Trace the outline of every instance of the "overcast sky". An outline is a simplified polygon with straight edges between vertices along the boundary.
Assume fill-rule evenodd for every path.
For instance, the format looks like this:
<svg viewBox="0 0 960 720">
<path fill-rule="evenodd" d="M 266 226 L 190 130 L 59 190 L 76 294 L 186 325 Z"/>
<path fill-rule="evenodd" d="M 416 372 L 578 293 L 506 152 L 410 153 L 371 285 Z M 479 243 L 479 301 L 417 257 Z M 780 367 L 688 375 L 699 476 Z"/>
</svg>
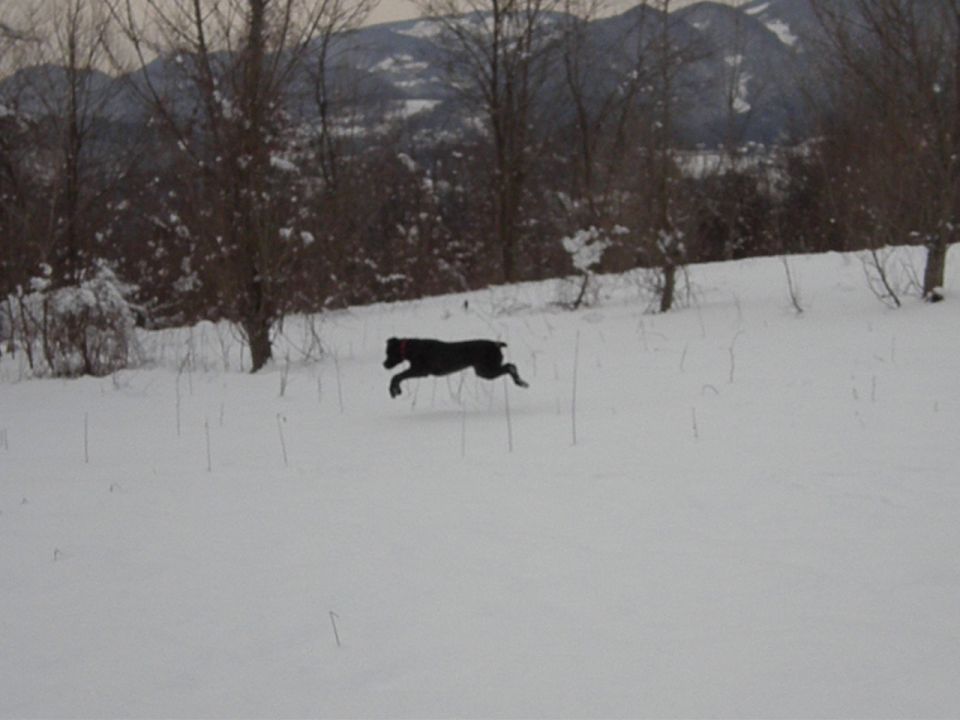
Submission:
<svg viewBox="0 0 960 720">
<path fill-rule="evenodd" d="M 417 17 L 418 13 L 415 6 L 411 0 L 380 0 L 379 5 L 367 21 L 371 24 Z M 29 7 L 35 0 L 0 0 L 0 16 L 4 15 L 4 10 L 9 11 L 17 7 Z M 640 3 L 639 0 L 610 0 L 611 6 L 619 12 Z M 696 1 L 697 0 L 671 0 L 671 7 L 678 8 Z M 734 5 L 738 0 L 719 0 Z"/>
<path fill-rule="evenodd" d="M 414 4 L 408 0 L 381 0 L 378 8 L 373 12 L 368 21 L 371 24 L 417 17 L 418 13 Z M 613 0 L 612 4 L 622 11 L 639 3 L 639 0 L 623 0 L 617 1 Z M 694 3 L 698 0 L 671 0 L 671 8 L 677 8 Z M 718 0 L 730 4 L 736 4 L 736 0 Z"/>
<path fill-rule="evenodd" d="M 416 18 L 419 14 L 413 0 L 379 0 L 379 4 L 367 19 L 366 24 L 374 24 L 400 20 Z M 35 7 L 37 0 L 0 0 L 0 24 L 6 24 L 13 27 L 17 27 L 22 17 L 20 11 L 27 8 Z M 643 0 L 606 0 L 609 10 L 606 14 L 615 14 L 640 4 Z M 676 9 L 695 2 L 699 0 L 671 0 L 671 10 Z M 741 4 L 746 0 L 715 0 L 733 5 Z M 135 6 L 143 0 L 133 0 Z M 47 0 L 55 3 L 61 0 Z M 656 0 L 646 0 L 651 3 Z M 92 0 L 96 2 L 101 0 Z"/>
</svg>

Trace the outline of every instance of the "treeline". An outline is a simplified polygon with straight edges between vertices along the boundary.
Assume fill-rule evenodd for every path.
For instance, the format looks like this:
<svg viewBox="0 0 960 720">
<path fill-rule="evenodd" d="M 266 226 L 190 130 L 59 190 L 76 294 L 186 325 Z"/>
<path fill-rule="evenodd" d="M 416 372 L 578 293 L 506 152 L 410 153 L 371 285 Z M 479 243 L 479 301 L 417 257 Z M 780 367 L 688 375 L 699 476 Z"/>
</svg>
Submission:
<svg viewBox="0 0 960 720">
<path fill-rule="evenodd" d="M 563 0 L 422 0 L 422 13 L 438 24 L 444 74 L 458 95 L 448 133 L 366 101 L 361 79 L 338 71 L 341 55 L 370 9 L 367 0 L 146 0 L 54 0 L 35 4 L 0 24 L 0 64 L 7 76 L 0 104 L 0 288 L 6 337 L 54 355 L 52 329 L 70 326 L 79 358 L 61 373 L 97 372 L 85 327 L 104 325 L 73 291 L 110 275 L 140 322 L 158 325 L 226 318 L 242 330 L 256 370 L 271 357 L 271 332 L 286 313 L 463 290 L 496 283 L 564 276 L 575 271 L 562 240 L 585 230 L 606 249 L 599 271 L 646 268 L 659 311 L 672 308 L 685 263 L 767 254 L 866 249 L 879 295 L 900 302 L 885 273 L 883 246 L 913 243 L 928 247 L 927 267 L 916 278 L 916 292 L 930 300 L 940 299 L 946 253 L 960 223 L 960 0 L 810 0 L 822 30 L 814 62 L 796 82 L 806 83 L 814 134 L 777 148 L 748 147 L 741 141 L 749 116 L 740 99 L 746 71 L 734 59 L 722 87 L 730 117 L 723 144 L 696 162 L 677 146 L 685 112 L 682 69 L 710 51 L 737 58 L 739 47 L 704 47 L 673 32 L 670 0 L 655 0 L 639 6 L 623 36 L 631 63 L 595 81 L 601 51 L 586 41 L 585 29 L 602 8 Z M 118 90 L 105 74 L 123 72 L 137 107 L 119 106 Z M 58 306 L 70 306 L 71 322 L 57 322 Z"/>
</svg>

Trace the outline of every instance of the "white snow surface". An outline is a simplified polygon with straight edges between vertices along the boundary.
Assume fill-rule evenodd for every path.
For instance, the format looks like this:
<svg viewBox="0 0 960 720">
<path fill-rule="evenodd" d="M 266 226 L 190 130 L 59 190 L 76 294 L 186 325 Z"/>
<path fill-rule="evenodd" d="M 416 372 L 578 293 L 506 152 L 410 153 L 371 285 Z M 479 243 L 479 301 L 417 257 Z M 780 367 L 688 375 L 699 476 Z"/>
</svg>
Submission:
<svg viewBox="0 0 960 720">
<path fill-rule="evenodd" d="M 695 303 L 665 315 L 649 315 L 634 278 L 604 276 L 600 305 L 571 314 L 553 307 L 554 283 L 530 284 L 331 313 L 312 324 L 327 352 L 317 360 L 309 318 L 288 318 L 276 345 L 277 362 L 253 377 L 240 371 L 240 345 L 227 328 L 210 324 L 142 336 L 151 367 L 80 380 L 21 380 L 23 360 L 5 355 L 0 369 L 0 717 L 957 717 L 960 713 L 960 372 L 960 302 L 954 295 L 933 306 L 909 297 L 901 310 L 889 310 L 870 294 L 855 256 L 833 254 L 789 258 L 805 313 L 792 311 L 782 262 L 774 258 L 690 267 Z M 383 347 L 389 336 L 502 339 L 530 389 L 463 375 L 408 382 L 399 400 L 388 397 Z M 957 249 L 948 265 L 947 289 L 960 286 Z M 923 255 L 901 252 L 917 268 Z"/>
<path fill-rule="evenodd" d="M 408 99 L 401 102 L 397 115 L 404 117 L 411 117 L 417 114 L 430 111 L 440 104 L 440 101 L 428 99 Z"/>
<path fill-rule="evenodd" d="M 745 58 L 740 54 L 724 57 L 724 62 L 728 65 L 735 74 L 735 79 L 737 84 L 732 101 L 732 109 L 738 114 L 743 114 L 749 112 L 752 107 L 748 100 L 749 92 L 749 83 L 752 79 L 752 74 L 741 69 Z"/>
<path fill-rule="evenodd" d="M 766 27 L 777 36 L 780 41 L 786 45 L 793 47 L 797 44 L 798 38 L 792 31 L 789 25 L 784 21 L 779 19 L 776 19 L 765 22 Z"/>
<path fill-rule="evenodd" d="M 276 169 L 284 172 L 293 173 L 299 172 L 299 169 L 295 163 L 288 159 L 279 155 L 271 155 L 270 160 L 270 165 Z"/>
<path fill-rule="evenodd" d="M 394 73 L 424 70 L 429 67 L 428 63 L 415 61 L 412 56 L 405 54 L 401 54 L 396 56 L 386 58 L 372 67 L 372 70 L 384 72 L 394 72 Z"/>
<path fill-rule="evenodd" d="M 755 15 L 760 14 L 766 11 L 769 7 L 770 3 L 762 3 L 762 4 L 751 7 L 745 9 L 745 12 L 750 15 Z"/>
</svg>

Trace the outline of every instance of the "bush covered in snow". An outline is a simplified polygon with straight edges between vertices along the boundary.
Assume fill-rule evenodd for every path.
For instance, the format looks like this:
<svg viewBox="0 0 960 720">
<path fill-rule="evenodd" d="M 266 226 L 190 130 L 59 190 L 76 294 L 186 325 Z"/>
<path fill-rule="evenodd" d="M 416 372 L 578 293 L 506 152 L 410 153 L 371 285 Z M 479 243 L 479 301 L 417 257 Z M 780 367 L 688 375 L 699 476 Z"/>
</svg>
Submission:
<svg viewBox="0 0 960 720">
<path fill-rule="evenodd" d="M 579 276 L 576 286 L 572 293 L 567 290 L 570 286 L 568 281 L 561 285 L 561 305 L 574 309 L 584 304 L 591 304 L 592 299 L 589 294 L 591 279 L 605 252 L 613 242 L 603 230 L 591 226 L 590 228 L 577 230 L 572 236 L 562 238 L 561 242 Z M 617 226 L 613 230 L 612 235 L 623 235 L 629 233 L 627 229 Z M 567 295 L 576 295 L 568 300 Z"/>
<path fill-rule="evenodd" d="M 119 280 L 113 271 L 104 263 L 99 263 L 76 285 L 53 287 L 47 277 L 34 278 L 28 293 L 22 290 L 8 298 L 7 310 L 13 347 L 26 355 L 31 371 L 37 376 L 75 377 L 81 375 L 105 375 L 134 363 L 139 356 L 135 333 L 135 308 L 130 299 L 136 288 Z"/>
</svg>

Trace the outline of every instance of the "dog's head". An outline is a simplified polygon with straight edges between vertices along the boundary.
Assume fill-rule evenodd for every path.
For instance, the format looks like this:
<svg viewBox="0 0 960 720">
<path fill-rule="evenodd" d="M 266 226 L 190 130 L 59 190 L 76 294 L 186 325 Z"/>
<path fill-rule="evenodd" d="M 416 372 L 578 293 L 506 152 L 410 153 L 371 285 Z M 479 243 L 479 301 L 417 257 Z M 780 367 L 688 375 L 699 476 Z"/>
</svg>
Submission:
<svg viewBox="0 0 960 720">
<path fill-rule="evenodd" d="M 400 339 L 393 337 L 387 340 L 386 347 L 386 358 L 383 364 L 386 369 L 390 369 L 403 362 L 404 360 L 402 349 L 402 343 Z"/>
</svg>

